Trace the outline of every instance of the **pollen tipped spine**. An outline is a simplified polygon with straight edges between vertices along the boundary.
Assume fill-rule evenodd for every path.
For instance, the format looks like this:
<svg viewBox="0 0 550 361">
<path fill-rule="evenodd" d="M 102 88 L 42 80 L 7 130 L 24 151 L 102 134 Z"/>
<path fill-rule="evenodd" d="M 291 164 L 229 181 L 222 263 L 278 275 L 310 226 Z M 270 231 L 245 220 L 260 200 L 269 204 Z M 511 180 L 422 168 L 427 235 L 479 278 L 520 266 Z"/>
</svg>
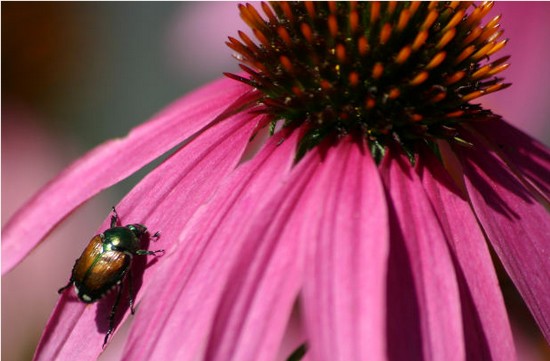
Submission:
<svg viewBox="0 0 550 361">
<path fill-rule="evenodd" d="M 284 120 L 286 126 L 310 123 L 312 131 L 322 134 L 342 135 L 356 131 L 381 144 L 390 139 L 405 140 L 443 136 L 461 122 L 476 118 L 484 113 L 479 106 L 470 102 L 478 97 L 507 87 L 497 75 L 508 67 L 506 56 L 491 62 L 489 57 L 503 48 L 507 40 L 501 40 L 500 16 L 494 16 L 483 26 L 483 20 L 494 5 L 489 1 L 476 6 L 468 2 L 432 3 L 416 2 L 284 2 L 261 3 L 259 12 L 251 4 L 240 5 L 241 17 L 251 28 L 257 42 L 240 32 L 238 38 L 229 38 L 228 45 L 245 66 L 246 77 L 230 75 L 235 79 L 257 88 L 261 93 L 258 109 Z"/>
</svg>

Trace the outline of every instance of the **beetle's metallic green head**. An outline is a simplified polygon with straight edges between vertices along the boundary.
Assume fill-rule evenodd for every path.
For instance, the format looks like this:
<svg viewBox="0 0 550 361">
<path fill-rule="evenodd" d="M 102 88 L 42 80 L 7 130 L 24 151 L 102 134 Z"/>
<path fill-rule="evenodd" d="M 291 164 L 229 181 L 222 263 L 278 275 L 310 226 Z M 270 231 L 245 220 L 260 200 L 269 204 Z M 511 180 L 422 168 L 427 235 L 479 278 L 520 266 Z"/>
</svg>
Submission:
<svg viewBox="0 0 550 361">
<path fill-rule="evenodd" d="M 145 225 L 137 224 L 132 224 L 125 226 L 132 231 L 138 239 L 142 239 L 140 238 L 147 233 L 147 227 L 143 226 Z"/>
</svg>

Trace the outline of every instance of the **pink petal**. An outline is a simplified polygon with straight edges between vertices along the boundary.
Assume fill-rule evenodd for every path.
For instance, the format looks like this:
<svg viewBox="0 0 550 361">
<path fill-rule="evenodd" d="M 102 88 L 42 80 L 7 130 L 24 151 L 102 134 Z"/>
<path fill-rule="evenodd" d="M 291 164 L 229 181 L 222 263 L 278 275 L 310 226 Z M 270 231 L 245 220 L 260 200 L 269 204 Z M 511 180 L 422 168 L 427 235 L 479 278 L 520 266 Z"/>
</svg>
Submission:
<svg viewBox="0 0 550 361">
<path fill-rule="evenodd" d="M 302 303 L 311 358 L 315 360 L 386 360 L 386 281 L 389 244 L 387 209 L 382 185 L 376 165 L 367 150 L 349 138 L 328 150 L 327 157 L 312 181 L 305 198 L 305 203 L 301 209 L 301 230 L 296 234 L 309 244 L 309 249 Z"/>
<path fill-rule="evenodd" d="M 410 163 L 402 157 L 387 154 L 381 165 L 381 171 L 391 200 L 390 217 L 390 235 L 391 239 L 388 281 L 388 333 L 390 358 L 410 360 L 464 360 L 465 355 L 459 296 L 456 277 L 446 240 L 440 225 L 418 177 L 412 170 Z"/>
<path fill-rule="evenodd" d="M 151 120 L 134 129 L 124 138 L 109 141 L 99 146 L 75 162 L 55 179 L 48 184 L 18 211 L 2 230 L 2 275 L 16 266 L 61 220 L 82 203 L 102 190 L 118 182 L 208 125 L 233 101 L 246 92 L 249 88 L 229 79 L 222 79 L 191 94 L 176 102 Z"/>
<path fill-rule="evenodd" d="M 256 125 L 248 116 L 233 117 L 209 129 L 166 160 L 133 189 L 120 204 L 117 209 L 124 224 L 138 222 L 147 225 L 153 233 L 157 230 L 163 231 L 160 240 L 149 248 L 154 249 L 165 248 L 166 254 L 154 261 L 160 264 L 173 253 L 178 245 L 177 240 L 182 228 L 199 205 L 211 196 L 211 192 L 226 175 L 233 170 L 240 158 Z M 108 315 L 113 299 L 112 295 L 106 300 L 87 307 L 76 300 L 71 291 L 62 296 L 47 326 L 34 358 L 49 360 L 56 358 L 77 359 L 81 360 L 96 359 L 102 350 L 101 346 L 105 335 Z M 156 266 L 147 269 L 142 278 L 134 276 L 134 284 L 141 284 L 141 288 L 136 288 L 138 302 L 147 291 L 152 281 L 164 278 L 159 272 L 160 268 Z M 123 299 L 118 314 L 128 310 Z M 108 227 L 108 220 L 105 220 L 102 230 Z M 137 258 L 137 262 L 145 259 Z M 156 300 L 154 293 L 152 297 Z"/>
<path fill-rule="evenodd" d="M 261 209 L 277 191 L 281 181 L 289 171 L 293 159 L 297 141 L 295 134 L 281 142 L 280 136 L 276 135 L 270 139 L 268 144 L 251 160 L 237 169 L 218 190 L 212 200 L 193 216 L 180 236 L 181 244 L 176 253 L 159 264 L 159 272 L 164 275 L 163 282 L 152 283 L 149 292 L 156 296 L 144 299 L 135 320 L 125 352 L 125 358 L 132 360 L 164 360 L 168 359 L 195 360 L 203 352 L 211 325 L 225 288 L 229 280 L 229 272 L 240 259 L 240 250 L 243 245 L 244 237 L 249 231 L 254 222 L 251 217 L 257 209 Z"/>
<path fill-rule="evenodd" d="M 426 160 L 426 168 L 422 168 L 422 180 L 428 196 L 444 229 L 446 235 L 456 263 L 459 286 L 461 294 L 466 350 L 466 360 L 513 360 L 517 359 L 511 330 L 505 306 L 485 238 L 467 201 L 460 196 L 458 190 L 444 171 L 440 162 L 429 154 L 423 154 L 422 159 Z"/>
<path fill-rule="evenodd" d="M 309 154 L 293 169 L 291 174 L 277 193 L 262 209 L 258 209 L 254 215 L 254 222 L 243 238 L 238 261 L 233 267 L 212 327 L 212 332 L 206 348 L 205 360 L 274 360 L 280 347 L 295 302 L 303 280 L 303 267 L 306 245 L 313 240 L 301 237 L 298 233 L 306 221 L 302 216 L 303 209 L 297 204 L 319 163 L 319 157 L 315 154 Z"/>
<path fill-rule="evenodd" d="M 466 177 L 466 184 L 474 210 L 496 253 L 533 314 L 547 340 L 550 340 L 550 230 L 550 219 L 548 211 L 532 197 L 504 165 L 489 150 L 480 145 L 473 151 L 461 150 Z"/>
<path fill-rule="evenodd" d="M 527 176 L 544 194 L 548 200 L 550 197 L 550 153 L 547 147 L 511 125 L 503 121 L 484 121 L 475 124 L 475 129 L 479 131 L 478 136 L 482 135 L 495 144 L 494 149 L 501 151 L 505 158 L 509 160 L 512 166 L 518 169 L 522 176 Z"/>
</svg>

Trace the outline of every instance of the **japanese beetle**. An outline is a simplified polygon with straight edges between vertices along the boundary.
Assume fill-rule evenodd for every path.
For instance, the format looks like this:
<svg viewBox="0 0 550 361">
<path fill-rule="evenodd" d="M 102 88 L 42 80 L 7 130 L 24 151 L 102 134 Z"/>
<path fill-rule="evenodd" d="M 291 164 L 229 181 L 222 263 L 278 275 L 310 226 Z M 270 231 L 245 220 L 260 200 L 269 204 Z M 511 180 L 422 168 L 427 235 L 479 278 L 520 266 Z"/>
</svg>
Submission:
<svg viewBox="0 0 550 361">
<path fill-rule="evenodd" d="M 154 255 L 165 250 L 151 251 L 140 249 L 141 241 L 148 236 L 147 228 L 140 224 L 130 224 L 123 227 L 119 225 L 119 216 L 113 206 L 110 228 L 92 238 L 80 257 L 76 261 L 68 284 L 57 291 L 61 293 L 74 284 L 75 291 L 79 299 L 86 303 L 93 303 L 100 299 L 113 288 L 118 287 L 118 292 L 109 317 L 109 326 L 103 344 L 103 348 L 114 328 L 114 319 L 122 291 L 123 281 L 128 277 L 129 295 L 129 303 L 131 314 L 135 314 L 131 270 L 133 255 Z M 160 238 L 158 232 L 152 236 L 156 239 Z"/>
</svg>

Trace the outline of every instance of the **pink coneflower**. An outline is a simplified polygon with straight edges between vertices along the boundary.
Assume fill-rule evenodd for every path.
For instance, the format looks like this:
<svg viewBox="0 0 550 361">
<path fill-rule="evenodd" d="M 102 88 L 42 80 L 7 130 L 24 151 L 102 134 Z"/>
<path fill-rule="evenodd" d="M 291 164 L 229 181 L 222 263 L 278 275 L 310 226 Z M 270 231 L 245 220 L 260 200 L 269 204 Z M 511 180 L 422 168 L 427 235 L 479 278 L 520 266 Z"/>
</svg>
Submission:
<svg viewBox="0 0 550 361">
<path fill-rule="evenodd" d="M 3 273 L 14 267 L 66 214 L 103 189 L 115 183 L 175 146 L 177 151 L 150 173 L 116 206 L 123 223 L 142 223 L 163 235 L 153 247 L 166 249 L 165 255 L 149 261 L 137 283 L 137 311 L 124 352 L 127 360 L 283 360 L 290 356 L 312 360 L 516 360 L 510 326 L 491 257 L 493 251 L 526 302 L 546 339 L 550 339 L 550 221 L 549 216 L 550 156 L 546 148 L 474 102 L 478 97 L 507 87 L 498 74 L 507 68 L 508 57 L 495 56 L 505 46 L 498 16 L 484 21 L 493 3 L 458 3 L 280 3 L 240 6 L 241 16 L 251 28 L 256 41 L 242 33 L 228 42 L 242 64 L 243 73 L 220 80 L 180 100 L 124 138 L 107 142 L 80 159 L 42 190 L 6 225 L 3 235 Z M 112 295 L 88 307 L 66 291 L 55 308 L 35 355 L 36 359 L 95 359 L 101 353 Z M 254 154 L 250 141 L 253 136 L 260 149 Z M 117 319 L 117 326 L 128 314 L 127 306 Z M 266 127 L 273 133 L 261 144 Z M 99 231 L 109 227 L 108 217 Z"/>
</svg>

